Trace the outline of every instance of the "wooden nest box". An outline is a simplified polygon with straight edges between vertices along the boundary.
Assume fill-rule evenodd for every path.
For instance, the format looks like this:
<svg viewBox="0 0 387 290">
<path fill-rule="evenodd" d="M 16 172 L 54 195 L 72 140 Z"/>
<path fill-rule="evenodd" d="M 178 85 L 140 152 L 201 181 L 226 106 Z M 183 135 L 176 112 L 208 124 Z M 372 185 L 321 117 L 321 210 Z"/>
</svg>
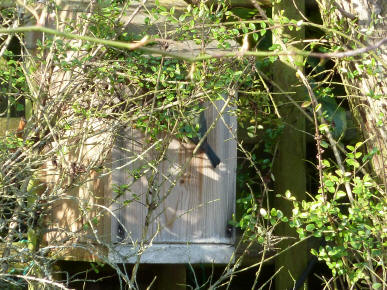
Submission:
<svg viewBox="0 0 387 290">
<path fill-rule="evenodd" d="M 208 135 L 208 141 L 221 160 L 219 166 L 213 168 L 205 153 L 199 151 L 197 155 L 191 156 L 196 145 L 173 140 L 169 145 L 165 159 L 160 163 L 158 175 L 152 177 L 154 190 L 149 188 L 149 179 L 144 176 L 136 180 L 131 173 L 142 167 L 147 156 L 139 158 L 144 151 L 141 133 L 128 129 L 123 129 L 112 154 L 112 186 L 125 184 L 129 185 L 127 191 L 117 199 L 121 202 L 114 204 L 112 210 L 117 218 L 111 220 L 111 238 L 117 252 L 110 256 L 115 262 L 136 262 L 135 254 L 139 247 L 135 241 L 140 241 L 144 234 L 143 230 L 147 225 L 147 213 L 149 208 L 146 204 L 152 194 L 158 194 L 154 199 L 156 208 L 151 216 L 151 223 L 146 237 L 146 241 L 152 241 L 152 245 L 144 253 L 141 261 L 145 263 L 228 263 L 233 252 L 234 234 L 229 224 L 235 209 L 236 161 L 237 154 L 235 136 L 236 130 L 236 118 L 228 113 L 216 122 L 216 128 Z M 218 110 L 212 106 L 206 112 L 207 121 L 210 125 L 215 120 Z M 186 169 L 180 177 L 179 172 L 185 165 Z M 217 101 L 217 105 L 221 105 L 223 101 Z M 126 201 L 130 202 L 126 206 L 122 206 Z"/>
</svg>

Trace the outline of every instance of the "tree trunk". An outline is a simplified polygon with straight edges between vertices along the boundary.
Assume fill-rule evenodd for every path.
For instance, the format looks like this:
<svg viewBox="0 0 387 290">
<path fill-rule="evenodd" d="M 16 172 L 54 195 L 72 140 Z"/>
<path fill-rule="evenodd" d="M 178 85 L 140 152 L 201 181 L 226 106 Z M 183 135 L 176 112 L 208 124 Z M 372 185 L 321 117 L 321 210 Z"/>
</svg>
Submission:
<svg viewBox="0 0 387 290">
<path fill-rule="evenodd" d="M 285 95 L 278 94 L 276 100 L 281 116 L 285 124 L 278 146 L 278 151 L 274 165 L 275 185 L 275 193 L 284 196 L 288 189 L 298 201 L 304 200 L 306 189 L 305 154 L 305 118 L 295 106 L 289 102 Z M 293 289 L 294 283 L 305 269 L 307 262 L 307 255 L 306 244 L 303 243 L 286 251 L 277 258 L 275 264 L 276 270 L 282 269 L 275 281 L 275 289 L 281 290 L 286 289 Z M 273 81 L 279 85 L 284 92 L 294 92 L 293 96 L 295 101 L 302 101 L 305 97 L 305 88 L 301 85 L 296 75 L 296 70 L 301 68 L 297 64 L 302 64 L 302 56 L 283 56 L 273 64 Z M 273 20 L 278 22 L 281 17 L 286 17 L 290 19 L 300 20 L 301 18 L 299 11 L 305 11 L 305 4 L 303 0 L 296 0 L 297 9 L 293 4 L 283 0 L 279 3 L 273 3 Z M 282 47 L 282 50 L 291 50 L 295 47 L 284 43 L 282 39 L 286 38 L 290 40 L 302 40 L 304 37 L 304 30 L 290 30 L 286 27 L 282 27 L 273 31 L 273 43 L 278 44 Z M 288 224 L 282 223 L 277 227 L 276 235 L 283 237 L 291 237 L 283 241 L 279 245 L 281 250 L 285 249 L 297 241 L 298 235 L 295 230 L 290 228 Z M 282 198 L 276 197 L 274 201 L 274 207 L 281 210 L 289 218 L 292 214 L 292 203 Z M 297 49 L 303 49 L 299 45 Z"/>
<path fill-rule="evenodd" d="M 387 131 L 387 82 L 386 73 L 387 63 L 386 44 L 378 50 L 352 58 L 337 59 L 340 74 L 345 87 L 352 110 L 361 128 L 367 143 L 369 153 L 375 148 L 380 152 L 372 158 L 372 168 L 378 179 L 386 185 L 387 149 L 386 145 Z M 321 15 L 325 26 L 332 28 L 339 32 L 344 32 L 349 38 L 334 32 L 332 41 L 335 46 L 339 45 L 345 49 L 350 49 L 373 45 L 387 37 L 387 1 L 381 0 L 357 0 L 347 1 L 343 0 L 331 1 L 325 0 L 320 2 Z"/>
</svg>

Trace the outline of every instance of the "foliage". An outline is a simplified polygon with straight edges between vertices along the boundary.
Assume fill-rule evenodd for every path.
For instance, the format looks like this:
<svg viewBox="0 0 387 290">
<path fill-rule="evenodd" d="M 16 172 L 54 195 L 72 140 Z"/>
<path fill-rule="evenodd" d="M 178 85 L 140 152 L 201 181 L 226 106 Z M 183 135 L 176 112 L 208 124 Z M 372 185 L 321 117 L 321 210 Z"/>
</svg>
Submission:
<svg viewBox="0 0 387 290">
<path fill-rule="evenodd" d="M 237 212 L 230 224 L 243 230 L 238 248 L 244 252 L 226 267 L 220 278 L 207 281 L 206 287 L 215 288 L 231 283 L 235 274 L 243 271 L 242 262 L 251 247 L 258 243 L 262 259 L 257 263 L 256 282 L 269 251 L 275 251 L 277 243 L 286 238 L 274 235 L 277 225 L 286 224 L 297 229 L 300 241 L 313 237 L 323 239 L 322 246 L 310 251 L 330 268 L 333 279 L 324 283 L 329 286 L 338 282 L 349 287 L 385 287 L 382 277 L 386 275 L 386 208 L 385 190 L 368 170 L 368 162 L 378 154 L 378 150 L 366 150 L 364 145 L 347 132 L 352 123 L 346 97 L 339 94 L 343 92 L 336 65 L 311 56 L 305 59 L 300 83 L 306 88 L 303 104 L 295 102 L 291 92 L 280 93 L 312 122 L 307 132 L 309 148 L 317 147 L 317 160 L 309 156 L 308 162 L 316 164 L 317 170 L 310 170 L 310 200 L 296 200 L 288 190 L 283 199 L 293 204 L 293 216 L 285 216 L 281 210 L 271 207 L 275 177 L 272 171 L 279 137 L 288 124 L 281 118 L 273 92 L 282 86 L 272 81 L 271 66 L 285 50 L 281 45 L 272 45 L 271 31 L 279 26 L 291 31 L 307 27 L 320 29 L 319 34 L 325 34 L 321 40 L 312 38 L 300 53 L 305 55 L 311 52 L 333 52 L 342 47 L 328 44 L 333 30 L 312 22 L 282 17 L 277 24 L 272 18 L 261 16 L 262 9 L 230 8 L 227 1 L 217 1 L 217 5 L 208 6 L 204 2 L 181 11 L 156 4 L 144 7 L 135 1 L 90 1 L 90 11 L 73 20 L 63 20 L 54 1 L 47 1 L 52 26 L 67 33 L 40 37 L 36 48 L 26 49 L 24 41 L 35 32 L 26 30 L 15 34 L 22 44 L 22 55 L 15 56 L 10 46 L 11 34 L 1 38 L 0 57 L 0 96 L 7 104 L 0 106 L 1 117 L 13 117 L 26 110 L 27 125 L 18 131 L 7 130 L 0 140 L 0 241 L 3 245 L 0 278 L 3 284 L 21 286 L 43 284 L 64 289 L 71 286 L 76 277 L 68 277 L 58 281 L 55 260 L 66 256 L 70 250 L 81 249 L 98 258 L 87 271 L 98 273 L 106 264 L 114 269 L 123 288 L 139 288 L 137 273 L 142 254 L 155 237 L 147 238 L 151 218 L 163 200 L 160 196 L 160 187 L 170 176 L 159 181 L 158 167 L 165 158 L 169 144 L 175 138 L 185 141 L 199 137 L 197 119 L 205 106 L 237 93 L 238 97 L 229 100 L 238 119 L 238 185 Z M 140 130 L 144 137 L 141 144 L 143 151 L 153 150 L 152 159 L 137 153 L 126 165 L 142 158 L 144 162 L 127 173 L 134 181 L 145 177 L 150 189 L 145 202 L 147 217 L 142 241 L 132 241 L 138 261 L 129 274 L 105 254 L 114 251 L 101 232 L 102 216 L 119 219 L 109 206 L 124 207 L 142 198 L 137 194 L 126 197 L 133 184 L 113 185 L 113 198 L 103 205 L 94 189 L 86 199 L 80 194 L 84 188 L 93 188 L 93 181 L 103 182 L 103 178 L 112 172 L 107 164 L 114 144 L 120 140 L 123 127 Z M 1 11 L 1 28 L 9 29 L 29 23 L 41 7 L 27 1 Z M 79 219 L 70 225 L 55 223 L 50 211 L 64 202 L 73 205 L 74 213 Z M 145 10 L 144 31 L 131 33 L 128 8 L 132 3 Z M 377 70 L 372 60 L 361 67 L 371 74 Z M 180 48 L 186 43 L 194 43 L 196 48 L 187 52 Z M 118 43 L 139 45 L 135 50 L 123 49 Z M 120 225 L 122 239 L 127 241 L 129 230 Z M 336 156 L 340 148 L 345 157 L 343 163 Z M 182 167 L 176 177 L 175 184 L 186 168 Z M 75 36 L 94 36 L 87 41 Z M 349 70 L 354 79 L 357 71 Z M 28 16 L 23 19 L 19 9 Z M 96 40 L 108 40 L 103 45 Z M 250 51 L 242 51 L 246 44 Z M 191 58 L 181 53 L 194 54 Z M 291 41 L 284 36 L 283 43 Z"/>
<path fill-rule="evenodd" d="M 334 277 L 345 276 L 349 285 L 359 284 L 368 287 L 365 281 L 370 282 L 373 275 L 384 267 L 384 256 L 386 245 L 386 234 L 384 229 L 386 222 L 386 200 L 381 189 L 368 174 L 363 175 L 358 169 L 372 158 L 372 154 L 363 154 L 360 149 L 363 143 L 359 143 L 354 146 L 348 146 L 349 151 L 345 160 L 347 165 L 345 173 L 339 170 L 327 160 L 322 160 L 325 167 L 323 171 L 323 185 L 319 190 L 319 194 L 312 196 L 312 201 L 296 201 L 289 192 L 287 199 L 293 202 L 294 206 L 292 219 L 289 223 L 291 227 L 296 227 L 301 239 L 309 235 L 323 239 L 325 243 L 316 250 L 312 248 L 312 254 L 316 255 L 320 260 L 324 261 L 331 270 Z M 354 203 L 348 203 L 347 194 L 343 191 L 345 182 L 350 182 L 352 190 L 356 197 Z M 382 286 L 382 280 L 377 280 L 372 283 L 374 288 Z"/>
</svg>

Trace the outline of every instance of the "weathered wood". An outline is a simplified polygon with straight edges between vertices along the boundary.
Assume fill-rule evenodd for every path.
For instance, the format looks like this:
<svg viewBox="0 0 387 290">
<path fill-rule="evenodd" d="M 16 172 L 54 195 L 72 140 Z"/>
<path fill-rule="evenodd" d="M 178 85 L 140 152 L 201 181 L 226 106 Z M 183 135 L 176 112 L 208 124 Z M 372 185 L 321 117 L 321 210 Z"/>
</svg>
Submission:
<svg viewBox="0 0 387 290">
<path fill-rule="evenodd" d="M 235 193 L 236 149 L 236 142 L 229 130 L 235 134 L 236 124 L 236 117 L 226 114 L 223 116 L 226 126 L 221 119 L 216 125 L 216 128 L 209 134 L 208 141 L 221 160 L 221 164 L 214 170 L 205 154 L 201 152 L 193 157 L 185 173 L 173 189 L 171 193 L 155 212 L 158 217 L 148 233 L 149 237 L 157 231 L 157 223 L 161 226 L 160 232 L 153 243 L 193 243 L 232 244 L 234 239 L 228 230 L 228 222 L 231 218 L 234 211 Z M 145 203 L 145 195 L 148 194 L 147 179 L 143 176 L 132 184 L 127 193 L 119 198 L 120 203 L 132 199 L 136 194 L 140 199 L 132 202 L 126 207 L 119 209 L 117 203 L 114 209 L 124 226 L 129 231 L 131 240 L 140 240 L 147 210 Z M 126 171 L 142 167 L 143 162 L 137 161 L 129 166 L 124 166 L 134 157 L 143 152 L 145 148 L 138 142 L 129 140 L 141 140 L 139 132 L 127 128 L 123 134 L 132 138 L 122 138 L 113 151 L 113 159 L 118 163 L 113 162 L 113 185 L 131 184 L 133 180 Z M 195 145 L 173 140 L 169 146 L 166 160 L 160 164 L 159 170 L 173 180 L 178 170 L 191 156 Z M 118 242 L 125 238 L 118 221 L 112 220 L 112 240 Z M 171 185 L 169 181 L 160 178 L 158 182 L 160 186 L 159 196 L 162 197 Z M 206 111 L 207 123 L 211 124 L 217 114 L 216 109 L 212 108 Z M 218 100 L 218 108 L 224 102 Z M 128 244 L 129 249 L 132 244 Z"/>
<path fill-rule="evenodd" d="M 288 189 L 299 202 L 306 198 L 305 143 L 305 118 L 297 109 L 293 104 L 289 104 L 288 100 L 282 95 L 277 95 L 276 101 L 285 126 L 279 140 L 277 155 L 274 164 L 275 186 L 275 193 L 284 196 Z M 276 271 L 283 267 L 282 271 L 276 276 L 275 284 L 275 288 L 279 290 L 288 289 L 292 289 L 294 285 L 294 281 L 298 278 L 305 268 L 307 264 L 307 255 L 306 242 L 286 251 L 275 260 Z M 273 64 L 273 79 L 280 87 L 284 92 L 296 92 L 292 95 L 296 102 L 304 101 L 305 96 L 305 88 L 301 86 L 296 74 L 296 69 L 303 69 L 297 66 L 302 63 L 302 57 L 298 56 L 286 57 L 285 55 Z M 305 9 L 305 0 L 295 0 L 296 5 L 287 1 L 283 1 L 273 4 L 273 19 L 278 22 L 282 17 L 286 17 L 290 19 L 301 19 L 300 12 L 304 13 Z M 273 43 L 279 44 L 284 49 L 290 50 L 293 48 L 290 44 L 285 46 L 282 39 L 302 40 L 304 37 L 304 29 L 290 31 L 287 27 L 281 27 L 273 31 Z M 275 230 L 278 236 L 292 238 L 283 241 L 279 245 L 281 249 L 285 249 L 294 243 L 295 239 L 290 237 L 299 237 L 294 228 L 292 230 L 287 223 L 280 223 Z M 274 207 L 281 210 L 289 218 L 292 214 L 293 203 L 282 198 L 274 198 Z M 298 46 L 299 49 L 303 47 Z"/>
<path fill-rule="evenodd" d="M 380 152 L 372 157 L 372 169 L 377 176 L 380 182 L 387 188 L 387 100 L 387 89 L 386 66 L 387 61 L 386 44 L 378 49 L 374 54 L 370 53 L 370 57 L 364 55 L 364 61 L 363 63 L 344 58 L 335 60 L 339 67 L 338 71 L 340 74 L 351 106 L 351 110 L 355 117 L 366 141 L 368 152 L 376 149 Z M 328 27 L 337 27 L 338 23 L 343 30 L 347 31 L 352 40 L 345 38 L 338 34 L 334 34 L 334 38 L 331 40 L 336 46 L 338 42 L 340 47 L 362 47 L 358 44 L 361 42 L 366 46 L 374 45 L 381 40 L 387 37 L 387 1 L 368 1 L 364 0 L 348 1 L 341 0 L 334 2 L 324 0 L 319 3 L 324 24 Z M 359 39 L 357 36 L 360 31 L 366 31 L 366 37 Z M 366 66 L 372 64 L 372 74 Z M 360 77 L 353 77 L 353 74 L 348 72 L 358 73 Z"/>
<path fill-rule="evenodd" d="M 194 264 L 227 264 L 230 262 L 235 249 L 233 245 L 204 243 L 170 244 L 166 243 L 162 244 L 157 243 L 148 248 L 143 254 L 141 258 L 141 262 L 147 264 L 159 263 L 172 264 L 183 264 L 187 263 Z M 118 263 L 135 263 L 137 251 L 128 245 L 118 245 L 114 247 L 114 251 L 109 251 L 109 260 Z"/>
<path fill-rule="evenodd" d="M 109 193 L 111 177 L 103 172 L 92 170 L 87 175 L 77 182 L 80 186 L 74 186 L 64 194 L 60 195 L 52 205 L 52 209 L 45 220 L 48 231 L 43 237 L 44 244 L 65 246 L 64 249 L 56 250 L 49 254 L 58 259 L 95 260 L 98 253 L 91 253 L 81 247 L 65 247 L 75 242 L 80 243 L 93 241 L 97 243 L 110 241 L 110 222 L 105 211 L 99 205 L 107 204 L 106 199 Z M 60 171 L 59 167 L 72 165 L 87 168 L 91 165 L 98 164 L 97 159 L 104 155 L 103 148 L 109 134 L 103 133 L 93 136 L 94 131 L 108 132 L 105 126 L 100 121 L 91 119 L 80 124 L 74 125 L 71 131 L 67 131 L 64 135 L 60 136 L 59 142 L 53 142 L 50 146 L 59 150 L 66 147 L 69 151 L 54 164 L 49 161 L 41 169 L 40 180 L 45 183 L 50 194 L 55 194 L 59 189 L 54 187 L 59 183 Z M 57 1 L 59 27 L 54 27 L 60 30 L 63 23 L 70 20 L 76 20 L 80 13 L 86 12 L 90 7 L 90 1 L 85 0 L 77 1 Z M 66 88 L 71 82 L 73 72 L 65 72 L 55 67 L 50 76 L 53 81 L 48 83 L 45 97 L 54 98 L 66 93 Z M 42 33 L 26 33 L 26 45 L 32 55 L 36 54 L 37 40 L 42 39 Z M 46 6 L 38 4 L 36 8 L 42 16 L 42 25 L 50 27 L 56 26 L 56 22 L 50 17 Z M 40 77 L 48 77 L 44 74 L 40 74 L 41 69 L 38 64 L 27 63 L 27 67 L 31 65 L 35 75 L 36 81 L 41 82 Z M 66 54 L 68 59 L 78 59 L 86 52 L 76 52 L 70 51 Z M 27 104 L 27 117 L 32 114 L 31 104 Z M 74 176 L 69 176 L 65 182 L 71 183 Z M 82 146 L 74 146 L 80 140 L 84 141 Z M 104 248 L 95 246 L 96 250 L 101 248 L 101 252 Z M 76 135 L 84 137 L 76 139 Z M 68 41 L 74 43 L 73 39 Z"/>
<path fill-rule="evenodd" d="M 97 205 L 106 205 L 109 198 L 110 185 L 111 176 L 104 171 L 100 172 L 91 169 L 89 175 L 78 181 L 81 186 L 75 186 L 65 194 L 58 197 L 53 206 L 51 214 L 47 220 L 47 225 L 50 230 L 44 238 L 47 243 L 59 243 L 63 241 L 72 242 L 76 240 L 78 242 L 93 241 L 97 242 L 97 234 L 99 239 L 104 242 L 110 241 L 110 226 L 109 221 L 106 216 L 108 213 Z M 63 164 L 81 164 L 86 168 L 91 164 L 97 164 L 100 157 L 104 155 L 105 142 L 108 138 L 109 133 L 102 133 L 98 135 L 86 137 L 81 150 L 77 147 L 66 155 Z M 49 188 L 54 188 L 58 180 L 58 169 L 50 161 L 46 166 L 46 183 Z M 79 232 L 82 231 L 86 238 L 81 236 L 75 238 L 69 238 L 67 234 Z M 72 143 L 71 136 L 62 136 L 63 145 Z M 99 123 L 95 120 L 89 128 L 91 130 L 98 130 Z M 80 131 L 83 127 L 71 131 L 71 135 L 75 132 L 82 134 Z M 106 163 L 109 163 L 110 157 L 108 154 Z M 53 146 L 61 146 L 54 143 Z M 71 175 L 68 182 L 71 182 Z"/>
</svg>

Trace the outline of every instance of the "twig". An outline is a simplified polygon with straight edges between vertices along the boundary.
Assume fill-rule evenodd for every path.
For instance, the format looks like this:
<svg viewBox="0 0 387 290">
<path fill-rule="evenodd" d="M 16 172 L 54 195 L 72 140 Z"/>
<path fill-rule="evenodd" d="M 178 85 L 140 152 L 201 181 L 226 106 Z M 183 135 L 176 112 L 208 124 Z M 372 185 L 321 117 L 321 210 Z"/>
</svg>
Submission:
<svg viewBox="0 0 387 290">
<path fill-rule="evenodd" d="M 332 3 L 339 11 L 343 16 L 349 18 L 351 20 L 355 20 L 357 17 L 354 15 L 344 10 L 336 1 L 332 1 Z"/>
<path fill-rule="evenodd" d="M 344 51 L 344 52 L 323 53 L 319 53 L 313 52 L 309 53 L 309 56 L 311 56 L 319 58 L 340 58 L 351 57 L 355 56 L 371 51 L 378 49 L 378 48 L 387 43 L 387 37 L 382 39 L 376 43 L 365 47 L 353 50 Z"/>
<path fill-rule="evenodd" d="M 345 169 L 338 149 L 336 145 L 336 142 L 333 137 L 330 131 L 328 130 L 327 129 L 326 134 L 329 142 L 331 146 L 337 163 L 339 167 L 343 174 L 345 173 Z M 301 80 L 307 89 L 310 97 L 312 101 L 314 104 L 318 104 L 318 103 L 317 99 L 304 74 L 299 70 L 298 69 L 297 74 L 297 75 Z M 346 192 L 350 202 L 353 203 L 354 201 L 350 185 L 348 181 L 346 181 L 345 184 Z M 327 123 L 324 118 L 322 113 L 321 110 L 318 110 L 317 113 L 321 121 L 321 123 L 327 125 Z M 321 171 L 321 158 L 319 158 L 319 171 Z M 320 178 L 322 182 L 322 177 L 320 172 Z M 319 135 L 317 132 L 317 139 Z M 318 152 L 321 153 L 321 150 Z"/>
<path fill-rule="evenodd" d="M 68 290 L 72 289 L 73 288 L 68 288 L 66 287 L 60 283 L 50 280 L 42 278 L 38 278 L 33 276 L 21 275 L 4 274 L 0 274 L 0 277 L 7 277 L 11 278 L 14 277 L 28 281 L 35 281 L 43 284 L 50 285 L 54 286 L 61 289 Z"/>
<path fill-rule="evenodd" d="M 128 43 L 120 41 L 102 39 L 88 36 L 84 36 L 60 31 L 39 26 L 24 26 L 26 27 L 9 28 L 5 29 L 1 27 L 0 34 L 8 34 L 34 31 L 47 33 L 71 39 L 75 39 L 92 42 L 123 49 L 134 50 L 138 50 L 144 53 L 166 56 L 190 62 L 198 62 L 211 59 L 220 58 L 233 58 L 241 54 L 238 52 L 225 52 L 214 54 L 207 54 L 202 56 L 192 57 L 188 57 L 184 55 L 153 48 L 145 47 L 145 45 L 157 41 L 148 36 L 144 37 L 140 42 L 136 42 Z M 387 42 L 387 37 L 374 44 L 363 48 L 343 52 L 329 53 L 321 53 L 309 52 L 294 48 L 292 51 L 245 51 L 242 56 L 268 57 L 273 56 L 292 56 L 296 55 L 309 56 L 320 58 L 338 58 L 351 57 L 377 49 Z"/>
</svg>

